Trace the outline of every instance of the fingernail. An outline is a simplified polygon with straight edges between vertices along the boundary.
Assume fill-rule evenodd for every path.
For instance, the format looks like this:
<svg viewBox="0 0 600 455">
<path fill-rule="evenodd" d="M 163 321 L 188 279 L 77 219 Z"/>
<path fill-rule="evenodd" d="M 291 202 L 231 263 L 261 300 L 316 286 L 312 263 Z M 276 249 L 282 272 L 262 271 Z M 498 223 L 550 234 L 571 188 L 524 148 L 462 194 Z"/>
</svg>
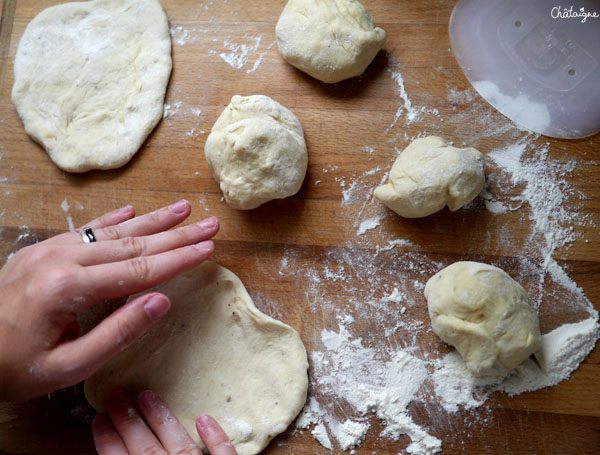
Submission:
<svg viewBox="0 0 600 455">
<path fill-rule="evenodd" d="M 204 429 L 209 428 L 212 426 L 212 419 L 207 415 L 202 415 L 198 417 L 196 422 L 199 427 Z"/>
<path fill-rule="evenodd" d="M 186 200 L 181 200 L 176 203 L 171 205 L 168 207 L 171 212 L 177 214 L 183 214 L 187 209 L 190 203 Z"/>
<path fill-rule="evenodd" d="M 209 218 L 204 220 L 198 223 L 198 225 L 202 228 L 206 229 L 210 229 L 214 228 L 217 224 L 217 218 L 215 217 L 211 217 Z"/>
<path fill-rule="evenodd" d="M 148 390 L 141 392 L 138 397 L 138 401 L 141 407 L 147 408 L 151 408 L 155 406 L 158 402 L 157 395 L 153 392 L 149 390 Z"/>
<path fill-rule="evenodd" d="M 193 245 L 201 254 L 210 253 L 214 250 L 214 245 L 212 241 L 205 241 L 197 244 Z"/>
<path fill-rule="evenodd" d="M 124 207 L 123 207 L 118 211 L 123 214 L 128 214 L 132 212 L 133 212 L 134 208 L 132 207 L 134 206 L 128 205 Z"/>
<path fill-rule="evenodd" d="M 144 309 L 150 318 L 151 320 L 155 321 L 161 318 L 165 314 L 166 314 L 170 307 L 170 302 L 165 296 L 161 295 L 157 295 L 152 297 L 151 297 L 149 301 L 144 305 Z"/>
</svg>

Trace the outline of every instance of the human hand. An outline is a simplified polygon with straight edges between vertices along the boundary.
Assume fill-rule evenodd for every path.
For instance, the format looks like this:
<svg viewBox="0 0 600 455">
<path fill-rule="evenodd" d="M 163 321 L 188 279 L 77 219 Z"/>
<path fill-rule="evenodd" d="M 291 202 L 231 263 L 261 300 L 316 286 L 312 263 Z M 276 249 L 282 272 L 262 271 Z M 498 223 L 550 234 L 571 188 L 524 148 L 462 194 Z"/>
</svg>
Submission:
<svg viewBox="0 0 600 455">
<path fill-rule="evenodd" d="M 22 249 L 13 256 L 0 271 L 0 401 L 34 398 L 80 382 L 140 336 L 168 311 L 170 303 L 167 297 L 158 293 L 146 294 L 131 301 L 113 313 L 87 334 L 80 336 L 77 315 L 100 301 L 130 295 L 152 287 L 200 264 L 210 256 L 214 248 L 211 239 L 219 230 L 218 221 L 214 218 L 168 231 L 189 216 L 191 208 L 187 201 L 180 202 L 136 218 L 133 207 L 129 206 L 106 214 L 90 223 L 97 242 L 87 244 L 82 241 L 81 230 L 62 234 Z"/>
<path fill-rule="evenodd" d="M 202 455 L 201 451 L 177 419 L 158 396 L 150 391 L 141 392 L 137 400 L 137 408 L 123 389 L 116 389 L 109 396 L 107 406 L 109 416 L 98 413 L 93 423 L 92 429 L 96 448 L 99 455 L 139 455 L 143 454 L 164 455 Z M 213 455 L 238 455 L 227 436 L 215 420 L 205 415 L 196 419 L 196 428 L 209 453 Z"/>
</svg>

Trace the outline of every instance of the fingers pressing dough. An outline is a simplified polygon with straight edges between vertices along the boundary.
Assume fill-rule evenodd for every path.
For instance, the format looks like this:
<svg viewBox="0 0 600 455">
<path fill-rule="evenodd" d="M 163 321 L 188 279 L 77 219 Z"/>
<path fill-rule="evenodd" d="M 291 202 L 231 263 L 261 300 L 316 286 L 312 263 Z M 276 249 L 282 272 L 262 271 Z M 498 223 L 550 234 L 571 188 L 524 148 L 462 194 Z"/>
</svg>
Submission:
<svg viewBox="0 0 600 455">
<path fill-rule="evenodd" d="M 103 411 L 108 394 L 116 387 L 123 387 L 131 394 L 138 394 L 148 389 L 160 395 L 196 442 L 200 442 L 195 427 L 195 419 L 202 414 L 209 414 L 217 420 L 232 441 L 239 455 L 254 455 L 262 451 L 272 438 L 285 430 L 304 406 L 308 384 L 306 351 L 298 334 L 294 329 L 261 313 L 255 306 L 239 278 L 230 271 L 213 263 L 204 264 L 157 287 L 149 292 L 159 292 L 169 296 L 171 309 L 150 331 L 108 363 L 86 381 L 85 392 L 88 400 L 98 411 Z"/>
</svg>

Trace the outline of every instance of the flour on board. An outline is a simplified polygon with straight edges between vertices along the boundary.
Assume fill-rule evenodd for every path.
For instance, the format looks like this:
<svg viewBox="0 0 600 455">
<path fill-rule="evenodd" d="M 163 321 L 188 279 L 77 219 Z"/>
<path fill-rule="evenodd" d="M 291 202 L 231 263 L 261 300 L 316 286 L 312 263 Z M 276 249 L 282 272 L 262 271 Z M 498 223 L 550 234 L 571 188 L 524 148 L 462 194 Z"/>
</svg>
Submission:
<svg viewBox="0 0 600 455">
<path fill-rule="evenodd" d="M 233 69 L 240 70 L 248 64 L 250 56 L 257 52 L 262 42 L 262 35 L 254 37 L 244 37 L 249 43 L 238 43 L 227 40 L 223 41 L 222 44 L 224 51 L 219 51 L 211 49 L 209 51 L 209 55 L 217 55 Z M 260 63 L 260 62 L 252 68 L 250 72 L 255 71 Z M 256 59 L 262 61 L 262 57 L 260 56 Z M 212 42 L 220 42 L 215 38 Z"/>
<path fill-rule="evenodd" d="M 61 208 L 62 210 L 66 215 L 68 226 L 69 231 L 73 232 L 75 228 L 74 225 L 72 217 L 70 213 L 70 209 L 71 207 L 67 200 L 67 198 L 65 198 L 61 204 Z"/>
<path fill-rule="evenodd" d="M 398 107 L 392 122 L 385 131 L 386 134 L 390 132 L 397 124 L 404 113 L 405 117 L 405 126 L 409 126 L 415 122 L 420 120 L 423 114 L 435 115 L 440 121 L 444 121 L 440 116 L 439 111 L 435 108 L 428 108 L 425 106 L 415 106 L 409 97 L 405 87 L 404 77 L 400 71 L 400 66 L 397 62 L 393 61 L 388 71 L 391 75 L 395 90 L 403 102 Z"/>
<path fill-rule="evenodd" d="M 170 32 L 173 43 L 179 46 L 183 46 L 189 43 L 193 43 L 199 40 L 203 35 L 207 35 L 210 31 L 207 29 L 199 29 L 195 28 L 187 29 L 181 26 L 179 26 L 170 28 Z"/>
<path fill-rule="evenodd" d="M 376 185 L 379 176 L 368 171 L 340 177 L 334 165 L 324 170 L 331 173 L 342 189 L 341 208 L 350 214 L 346 228 L 356 237 L 343 248 L 326 248 L 319 262 L 305 256 L 291 247 L 281 259 L 279 273 L 283 276 L 301 276 L 305 295 L 314 311 L 335 316 L 338 328 L 326 328 L 315 334 L 323 346 L 310 353 L 313 369 L 311 376 L 315 391 L 304 412 L 303 426 L 316 425 L 312 435 L 329 445 L 349 448 L 360 443 L 371 432 L 342 432 L 343 425 L 368 424 L 368 416 L 374 413 L 384 424 L 381 436 L 395 440 L 405 433 L 412 440 L 406 452 L 421 455 L 433 455 L 441 450 L 442 442 L 429 428 L 415 424 L 408 404 L 419 402 L 435 422 L 437 413 L 453 416 L 460 409 L 480 408 L 492 392 L 500 391 L 510 395 L 555 385 L 568 378 L 594 346 L 599 336 L 598 315 L 590 301 L 553 256 L 557 249 L 567 247 L 580 237 L 571 227 L 594 225 L 594 219 L 582 215 L 580 203 L 586 197 L 566 179 L 578 170 L 575 161 L 552 157 L 548 145 L 537 146 L 538 136 L 515 129 L 518 135 L 513 143 L 487 153 L 490 166 L 488 184 L 482 200 L 467 210 L 488 210 L 495 214 L 517 213 L 531 230 L 516 265 L 524 276 L 518 277 L 541 311 L 561 311 L 564 315 L 571 314 L 572 320 L 543 335 L 542 360 L 526 362 L 505 378 L 481 379 L 471 375 L 458 355 L 439 342 L 437 348 L 421 348 L 430 325 L 418 310 L 424 306 L 423 287 L 428 278 L 446 265 L 421 252 L 410 239 L 399 239 L 380 225 L 383 212 L 368 190 Z M 512 239 L 506 236 L 502 223 L 490 225 L 490 237 L 502 240 L 495 248 L 511 247 Z M 357 227 L 363 233 L 370 227 L 379 227 L 375 237 L 356 236 Z M 354 336 L 361 324 L 369 324 L 369 335 Z M 478 421 L 484 426 L 489 420 L 483 409 Z M 343 283 L 343 291 L 332 283 Z M 341 414 L 338 403 L 346 403 Z M 505 266 L 499 258 L 494 265 Z M 443 407 L 427 407 L 430 402 Z M 544 365 L 545 371 L 540 370 L 536 363 Z"/>
<path fill-rule="evenodd" d="M 361 222 L 357 231 L 357 235 L 362 235 L 369 231 L 377 228 L 380 224 L 381 218 L 380 218 L 374 217 L 376 218 L 370 218 L 365 220 Z"/>
</svg>

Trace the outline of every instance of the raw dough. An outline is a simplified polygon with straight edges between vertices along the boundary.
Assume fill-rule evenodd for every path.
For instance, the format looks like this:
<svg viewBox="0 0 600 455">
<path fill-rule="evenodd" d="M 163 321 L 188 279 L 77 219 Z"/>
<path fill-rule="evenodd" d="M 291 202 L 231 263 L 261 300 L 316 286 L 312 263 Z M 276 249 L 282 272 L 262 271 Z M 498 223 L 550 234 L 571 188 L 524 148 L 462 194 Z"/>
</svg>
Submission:
<svg viewBox="0 0 600 455">
<path fill-rule="evenodd" d="M 15 81 L 12 93 L 12 98 L 28 134 L 45 148 L 53 162 L 63 170 L 74 172 L 120 167 L 129 161 L 162 117 L 165 93 L 171 70 L 171 44 L 167 16 L 158 0 L 99 0 L 64 4 L 48 8 L 35 17 L 27 27 L 18 47 L 14 64 Z"/>
<path fill-rule="evenodd" d="M 485 182 L 484 165 L 484 157 L 479 151 L 471 147 L 462 149 L 455 148 L 440 137 L 431 136 L 414 140 L 397 158 L 390 172 L 389 182 L 375 189 L 374 195 L 391 209 L 401 216 L 409 218 L 425 217 L 439 211 L 446 205 L 454 212 L 475 198 L 482 190 Z"/>
<path fill-rule="evenodd" d="M 244 96 L 235 95 L 215 123 L 205 145 L 206 158 L 223 193 L 226 201 L 233 208 L 246 210 L 255 208 L 270 200 L 286 198 L 298 192 L 306 175 L 308 156 L 301 124 L 292 112 L 270 98 L 262 95 Z"/>
<path fill-rule="evenodd" d="M 259 453 L 272 438 L 286 429 L 303 407 L 307 392 L 307 357 L 302 341 L 294 329 L 265 315 L 256 309 L 241 281 L 230 271 L 213 263 L 206 263 L 154 289 L 169 296 L 172 306 L 169 312 L 161 321 L 139 340 L 112 360 L 85 382 L 86 399 L 98 410 L 103 411 L 108 392 L 117 385 L 135 393 L 150 389 L 160 394 L 195 440 L 199 441 L 194 422 L 199 415 L 205 413 L 213 416 L 224 428 L 240 455 L 253 455 Z"/>
<path fill-rule="evenodd" d="M 424 291 L 428 302 L 429 313 L 434 331 L 441 339 L 455 347 L 465 361 L 469 370 L 478 376 L 489 376 L 504 375 L 541 348 L 541 338 L 538 317 L 531 300 L 523 288 L 506 273 L 497 267 L 477 262 L 456 262 L 434 275 L 427 283 Z"/>
<path fill-rule="evenodd" d="M 374 26 L 373 18 L 358 0 L 289 0 L 278 21 L 276 28 L 276 36 L 279 50 L 285 60 L 293 66 L 326 83 L 334 83 L 362 74 L 383 46 L 386 39 L 386 32 L 382 29 Z"/>
</svg>

